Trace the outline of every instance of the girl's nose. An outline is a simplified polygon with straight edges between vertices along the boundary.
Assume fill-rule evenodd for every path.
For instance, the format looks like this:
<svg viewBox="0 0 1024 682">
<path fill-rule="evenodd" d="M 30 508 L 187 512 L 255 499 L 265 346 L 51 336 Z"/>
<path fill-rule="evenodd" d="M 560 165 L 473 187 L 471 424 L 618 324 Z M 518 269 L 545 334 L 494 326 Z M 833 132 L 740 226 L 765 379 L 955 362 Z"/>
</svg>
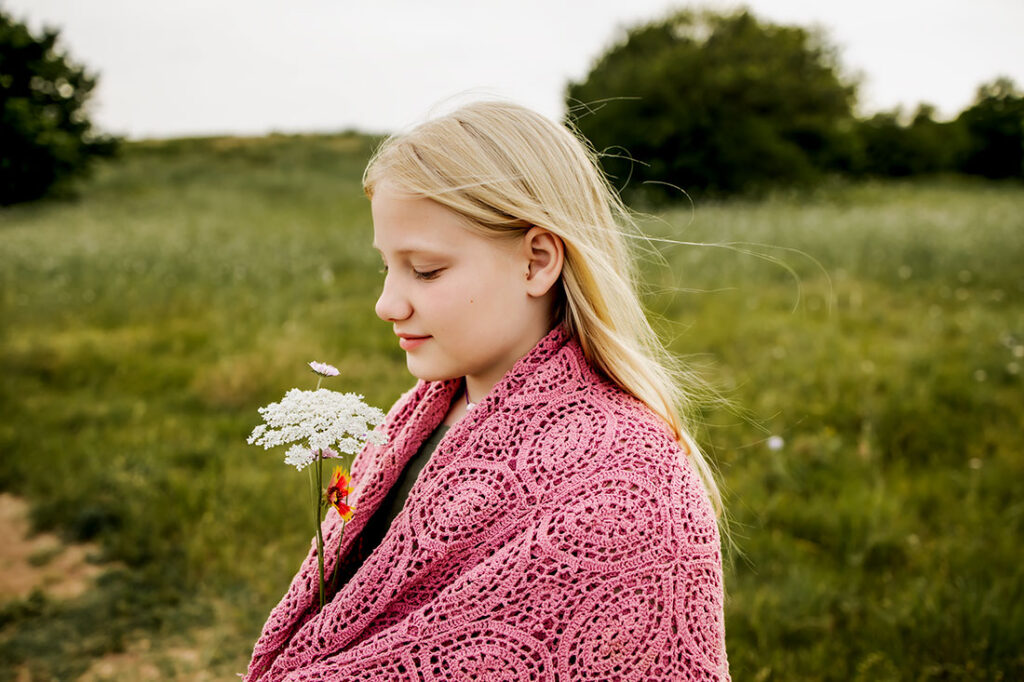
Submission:
<svg viewBox="0 0 1024 682">
<path fill-rule="evenodd" d="M 393 322 L 406 319 L 412 314 L 412 307 L 405 296 L 401 293 L 400 288 L 393 282 L 393 278 L 389 275 L 385 277 L 382 291 L 375 305 L 375 312 L 380 319 Z"/>
</svg>

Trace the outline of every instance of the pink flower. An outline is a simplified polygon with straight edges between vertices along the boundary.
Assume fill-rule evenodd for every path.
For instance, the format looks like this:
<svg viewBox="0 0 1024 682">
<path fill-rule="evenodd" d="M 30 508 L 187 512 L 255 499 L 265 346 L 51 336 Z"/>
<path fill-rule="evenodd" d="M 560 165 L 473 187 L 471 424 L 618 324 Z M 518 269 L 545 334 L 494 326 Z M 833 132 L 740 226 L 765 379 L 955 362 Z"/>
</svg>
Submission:
<svg viewBox="0 0 1024 682">
<path fill-rule="evenodd" d="M 313 372 L 322 376 L 339 376 L 339 370 L 331 365 L 314 361 L 309 363 L 309 365 L 313 371 Z"/>
</svg>

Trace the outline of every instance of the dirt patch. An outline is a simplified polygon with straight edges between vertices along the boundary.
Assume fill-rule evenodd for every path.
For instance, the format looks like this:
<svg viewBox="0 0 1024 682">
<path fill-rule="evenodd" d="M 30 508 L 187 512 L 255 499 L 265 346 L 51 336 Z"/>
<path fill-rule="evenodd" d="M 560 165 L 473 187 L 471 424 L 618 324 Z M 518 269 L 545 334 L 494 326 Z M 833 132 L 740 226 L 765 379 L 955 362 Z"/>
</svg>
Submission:
<svg viewBox="0 0 1024 682">
<path fill-rule="evenodd" d="M 172 680 L 194 682 L 211 682 L 218 678 L 210 669 L 209 664 L 195 647 L 181 646 L 154 646 L 149 639 L 140 639 L 131 643 L 124 653 L 107 655 L 94 661 L 87 672 L 78 678 L 76 682 L 155 682 L 163 680 Z"/>
<path fill-rule="evenodd" d="M 37 588 L 53 599 L 69 599 L 79 596 L 91 586 L 94 579 L 104 568 L 89 561 L 98 553 L 98 548 L 91 544 L 66 544 L 55 535 L 48 533 L 31 534 L 29 519 L 29 506 L 24 500 L 6 493 L 0 493 L 0 602 L 27 597 Z"/>
<path fill-rule="evenodd" d="M 51 533 L 31 533 L 28 503 L 12 494 L 0 493 L 0 603 L 27 597 L 38 588 L 50 599 L 74 599 L 92 587 L 95 577 L 112 565 L 97 565 L 89 560 L 100 552 L 97 546 L 89 543 L 67 544 Z M 157 643 L 143 637 L 129 641 L 123 652 L 97 658 L 76 682 L 147 682 L 161 680 L 203 682 L 226 678 L 217 674 L 211 659 L 218 649 L 218 632 L 213 626 L 162 639 Z M 14 671 L 15 682 L 34 682 L 28 666 L 21 666 Z"/>
</svg>

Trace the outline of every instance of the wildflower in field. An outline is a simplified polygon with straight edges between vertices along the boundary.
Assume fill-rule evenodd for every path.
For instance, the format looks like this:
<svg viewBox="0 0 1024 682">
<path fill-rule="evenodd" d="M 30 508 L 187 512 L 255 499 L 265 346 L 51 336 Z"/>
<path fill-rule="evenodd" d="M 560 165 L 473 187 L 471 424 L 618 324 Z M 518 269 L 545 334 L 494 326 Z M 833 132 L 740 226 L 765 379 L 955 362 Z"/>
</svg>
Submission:
<svg viewBox="0 0 1024 682">
<path fill-rule="evenodd" d="M 770 450 L 774 451 L 778 451 L 782 449 L 784 445 L 784 439 L 777 435 L 773 435 L 767 439 L 767 445 Z"/>
<path fill-rule="evenodd" d="M 286 453 L 284 462 L 294 466 L 300 471 L 307 466 L 317 460 L 318 451 L 298 445 L 293 445 Z M 325 448 L 319 452 L 319 456 L 324 459 L 341 459 L 340 455 L 331 448 Z"/>
<path fill-rule="evenodd" d="M 335 467 L 325 495 L 328 504 L 332 507 L 334 507 L 343 520 L 348 521 L 352 516 L 354 509 L 347 504 L 347 496 L 351 493 L 350 485 L 351 479 L 343 467 Z"/>
<path fill-rule="evenodd" d="M 306 441 L 306 448 L 294 446 L 288 451 L 285 461 L 300 470 L 314 461 L 319 451 L 330 451 L 335 458 L 340 453 L 354 455 L 365 442 L 383 443 L 383 433 L 372 430 L 383 421 L 384 415 L 382 411 L 363 402 L 363 396 L 324 389 L 310 391 L 293 388 L 279 401 L 258 409 L 265 423 L 256 426 L 246 442 L 261 445 L 266 449 L 276 446 Z"/>
<path fill-rule="evenodd" d="M 342 455 L 353 457 L 366 443 L 382 444 L 385 435 L 375 429 L 385 419 L 382 411 L 363 402 L 363 396 L 319 388 L 323 377 L 338 376 L 339 370 L 325 363 L 310 362 L 309 366 L 319 377 L 316 389 L 312 391 L 295 388 L 289 390 L 281 401 L 258 409 L 265 422 L 256 426 L 246 441 L 250 444 L 262 445 L 266 449 L 277 446 L 291 444 L 283 461 L 299 470 L 309 468 L 311 495 L 315 510 L 314 514 L 320 590 L 320 608 L 325 604 L 324 547 L 321 523 L 324 501 L 335 508 L 346 523 L 355 511 L 347 503 L 351 480 L 344 467 L 336 467 L 327 490 L 322 489 L 323 460 L 328 459 L 345 459 Z"/>
<path fill-rule="evenodd" d="M 294 466 L 300 471 L 310 464 L 314 462 L 316 458 L 316 452 L 308 448 L 298 445 L 293 445 L 286 453 L 284 460 L 285 463 Z"/>
<path fill-rule="evenodd" d="M 314 361 L 309 363 L 310 366 L 314 373 L 324 376 L 331 377 L 339 375 L 339 370 L 331 365 Z"/>
</svg>

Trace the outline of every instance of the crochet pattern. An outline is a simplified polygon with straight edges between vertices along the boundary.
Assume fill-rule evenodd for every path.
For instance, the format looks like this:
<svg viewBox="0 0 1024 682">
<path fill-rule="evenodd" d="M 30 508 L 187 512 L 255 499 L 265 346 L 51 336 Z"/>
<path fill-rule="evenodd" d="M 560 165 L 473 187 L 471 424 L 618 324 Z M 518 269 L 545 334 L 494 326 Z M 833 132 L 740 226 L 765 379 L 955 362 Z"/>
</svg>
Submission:
<svg viewBox="0 0 1024 682">
<path fill-rule="evenodd" d="M 282 601 L 273 610 L 254 649 L 246 680 L 491 680 L 496 681 L 659 680 L 730 680 L 725 650 L 720 542 L 710 503 L 690 462 L 663 424 L 647 407 L 593 371 L 578 344 L 558 327 L 522 358 L 472 411 L 449 430 L 425 466 L 384 540 L 318 614 L 316 552 L 313 546 Z M 382 446 L 367 445 L 353 464 L 355 514 L 341 538 L 342 561 L 405 465 L 446 414 L 461 380 L 419 383 L 396 402 L 382 427 L 388 439 Z M 333 571 L 342 523 L 332 509 L 324 523 L 326 572 Z"/>
</svg>

